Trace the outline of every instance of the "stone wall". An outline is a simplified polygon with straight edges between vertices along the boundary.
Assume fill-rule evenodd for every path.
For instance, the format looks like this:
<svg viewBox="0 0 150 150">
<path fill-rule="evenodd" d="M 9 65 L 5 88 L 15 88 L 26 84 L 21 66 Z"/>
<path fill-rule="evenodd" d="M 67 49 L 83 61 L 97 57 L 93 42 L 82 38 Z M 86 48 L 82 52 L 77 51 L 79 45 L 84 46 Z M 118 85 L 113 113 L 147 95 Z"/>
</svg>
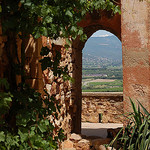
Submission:
<svg viewBox="0 0 150 150">
<path fill-rule="evenodd" d="M 64 132 L 67 137 L 71 133 L 72 123 L 71 119 L 75 110 L 73 106 L 74 106 L 74 103 L 71 94 L 71 82 L 69 81 L 64 81 L 62 77 L 55 77 L 52 72 L 49 68 L 42 72 L 41 65 L 39 61 L 42 57 L 41 58 L 40 53 L 42 46 L 47 46 L 47 45 L 51 46 L 52 42 L 55 45 L 53 51 L 57 50 L 61 51 L 61 61 L 60 66 L 68 66 L 68 68 L 70 76 L 72 76 L 72 62 L 71 64 L 72 59 L 71 57 L 72 53 L 72 49 L 70 47 L 67 51 L 64 47 L 65 43 L 65 40 L 61 39 L 56 40 L 58 41 L 49 40 L 45 37 L 44 37 L 37 39 L 32 38 L 32 36 L 28 36 L 30 37 L 24 41 L 23 41 L 25 45 L 25 57 L 26 55 L 25 62 L 25 70 L 28 77 L 26 81 L 26 83 L 30 85 L 30 86 L 38 91 L 43 95 L 41 96 L 45 96 L 44 89 L 52 96 L 56 99 L 56 102 L 62 107 L 58 116 L 58 120 L 55 120 L 55 123 L 56 127 L 60 127 L 64 129 L 65 132 Z M 8 56 L 5 49 L 6 49 L 7 42 L 9 42 L 8 38 L 2 35 L 2 32 L 0 27 L 0 78 L 8 78 L 10 77 L 10 73 L 6 73 L 11 71 L 12 67 L 9 65 L 10 63 Z M 18 57 L 19 61 L 21 58 L 21 49 L 20 51 L 22 41 L 19 39 L 14 38 L 15 42 L 17 43 Z M 17 84 L 20 83 L 21 79 L 20 75 L 15 75 L 16 80 Z M 15 60 L 16 56 L 15 58 L 14 56 L 14 62 Z M 50 57 L 50 52 L 49 55 Z"/>
<path fill-rule="evenodd" d="M 122 123 L 123 119 L 123 115 L 122 117 L 123 111 L 123 93 L 119 92 L 120 93 L 112 92 L 87 92 L 89 93 L 86 92 L 82 93 L 82 122 L 87 122 L 98 123 L 99 121 L 99 114 L 102 114 L 102 122 L 105 123 Z"/>
<path fill-rule="evenodd" d="M 62 76 L 54 76 L 53 72 L 49 69 L 51 68 L 47 68 L 47 69 L 43 71 L 43 74 L 44 88 L 48 93 L 56 99 L 56 103 L 61 107 L 60 110 L 60 112 L 58 116 L 58 120 L 55 120 L 55 126 L 57 126 L 63 129 L 66 136 L 67 137 L 69 136 L 73 127 L 72 123 L 72 119 L 75 111 L 74 106 L 74 102 L 71 91 L 72 91 L 72 82 L 68 80 L 65 81 Z M 64 49 L 65 41 L 64 39 L 50 40 L 46 39 L 48 38 L 43 37 L 43 41 L 42 42 L 44 46 L 46 46 L 48 41 L 49 43 L 50 48 L 53 43 L 53 49 L 50 49 L 49 57 L 51 57 L 51 54 L 56 52 L 56 50 L 60 51 L 61 53 L 61 59 L 60 66 L 63 67 L 67 66 L 68 68 L 69 74 L 72 78 L 72 73 L 73 69 L 72 64 L 72 56 L 71 58 L 72 53 L 72 49 L 70 48 L 69 47 L 66 51 L 65 47 Z"/>
</svg>

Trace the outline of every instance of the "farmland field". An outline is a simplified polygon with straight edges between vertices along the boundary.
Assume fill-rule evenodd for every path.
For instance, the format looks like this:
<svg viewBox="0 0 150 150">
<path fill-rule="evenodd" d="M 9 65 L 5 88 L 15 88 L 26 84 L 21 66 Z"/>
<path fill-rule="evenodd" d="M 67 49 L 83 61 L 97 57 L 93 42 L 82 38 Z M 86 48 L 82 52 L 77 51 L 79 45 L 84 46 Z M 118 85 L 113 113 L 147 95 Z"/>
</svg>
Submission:
<svg viewBox="0 0 150 150">
<path fill-rule="evenodd" d="M 89 79 L 83 79 L 82 82 L 82 91 L 85 92 L 122 92 L 123 90 L 123 81 L 121 80 L 115 79 L 111 80 L 113 79 L 93 79 L 87 80 Z"/>
</svg>

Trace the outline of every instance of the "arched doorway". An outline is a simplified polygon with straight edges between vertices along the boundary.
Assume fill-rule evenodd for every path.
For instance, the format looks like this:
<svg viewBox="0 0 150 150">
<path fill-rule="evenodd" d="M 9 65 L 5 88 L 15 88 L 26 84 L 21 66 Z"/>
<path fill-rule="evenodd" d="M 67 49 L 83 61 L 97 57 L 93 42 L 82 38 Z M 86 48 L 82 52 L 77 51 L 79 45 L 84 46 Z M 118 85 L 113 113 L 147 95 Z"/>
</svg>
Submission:
<svg viewBox="0 0 150 150">
<path fill-rule="evenodd" d="M 75 81 L 72 88 L 72 95 L 74 102 L 74 106 L 75 110 L 74 111 L 74 115 L 72 118 L 72 132 L 77 133 L 81 133 L 81 119 L 82 97 L 82 91 L 81 87 L 82 81 L 82 50 L 84 46 L 86 41 L 84 42 L 80 41 L 80 39 L 78 38 L 74 41 L 73 42 L 72 49 L 74 58 L 73 59 L 73 69 L 74 67 L 73 73 L 73 77 L 75 80 Z M 91 14 L 87 14 L 86 18 L 85 19 L 81 21 L 79 25 L 83 27 L 84 31 L 88 38 L 95 32 L 98 30 L 106 30 L 112 33 L 118 37 L 121 41 L 121 16 L 118 14 L 117 14 L 113 16 L 112 15 L 110 12 L 103 11 L 101 12 L 94 12 Z"/>
<path fill-rule="evenodd" d="M 123 92 L 123 87 L 122 64 L 122 45 L 120 40 L 116 36 L 109 32 L 104 30 L 99 30 L 93 34 L 87 41 L 82 51 L 82 109 L 82 113 L 81 117 L 82 121 L 81 135 L 100 137 L 107 138 L 107 130 L 110 128 L 116 129 L 117 128 L 121 128 L 123 125 Z"/>
</svg>

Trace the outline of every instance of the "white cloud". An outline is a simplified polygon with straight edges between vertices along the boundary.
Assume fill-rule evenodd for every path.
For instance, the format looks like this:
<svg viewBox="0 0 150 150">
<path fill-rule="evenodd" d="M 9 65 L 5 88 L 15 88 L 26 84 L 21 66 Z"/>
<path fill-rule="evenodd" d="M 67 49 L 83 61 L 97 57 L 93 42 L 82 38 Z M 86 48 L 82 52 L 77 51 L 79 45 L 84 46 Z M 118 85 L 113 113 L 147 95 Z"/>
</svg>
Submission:
<svg viewBox="0 0 150 150">
<path fill-rule="evenodd" d="M 106 46 L 110 44 L 106 44 L 102 43 L 104 44 L 98 44 L 101 45 Z"/>
<path fill-rule="evenodd" d="M 104 37 L 113 36 L 111 35 L 106 34 L 102 35 L 92 35 L 92 37 Z"/>
<path fill-rule="evenodd" d="M 98 31 L 94 33 L 91 37 L 102 37 L 113 36 L 113 34 L 107 31 L 103 30 L 98 30 Z"/>
</svg>

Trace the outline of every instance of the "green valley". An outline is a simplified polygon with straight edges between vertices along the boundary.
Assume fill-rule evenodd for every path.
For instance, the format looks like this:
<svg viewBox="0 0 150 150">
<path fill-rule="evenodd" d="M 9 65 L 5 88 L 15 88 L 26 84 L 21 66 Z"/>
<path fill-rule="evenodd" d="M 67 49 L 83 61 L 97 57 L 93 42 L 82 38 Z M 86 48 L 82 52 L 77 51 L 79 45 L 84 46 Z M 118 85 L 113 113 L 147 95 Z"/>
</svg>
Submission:
<svg viewBox="0 0 150 150">
<path fill-rule="evenodd" d="M 122 55 L 121 42 L 114 36 L 108 36 L 106 37 L 93 37 L 89 38 L 83 50 L 83 55 L 82 74 L 82 91 L 85 92 L 122 92 L 123 90 L 123 82 L 122 63 Z"/>
</svg>

